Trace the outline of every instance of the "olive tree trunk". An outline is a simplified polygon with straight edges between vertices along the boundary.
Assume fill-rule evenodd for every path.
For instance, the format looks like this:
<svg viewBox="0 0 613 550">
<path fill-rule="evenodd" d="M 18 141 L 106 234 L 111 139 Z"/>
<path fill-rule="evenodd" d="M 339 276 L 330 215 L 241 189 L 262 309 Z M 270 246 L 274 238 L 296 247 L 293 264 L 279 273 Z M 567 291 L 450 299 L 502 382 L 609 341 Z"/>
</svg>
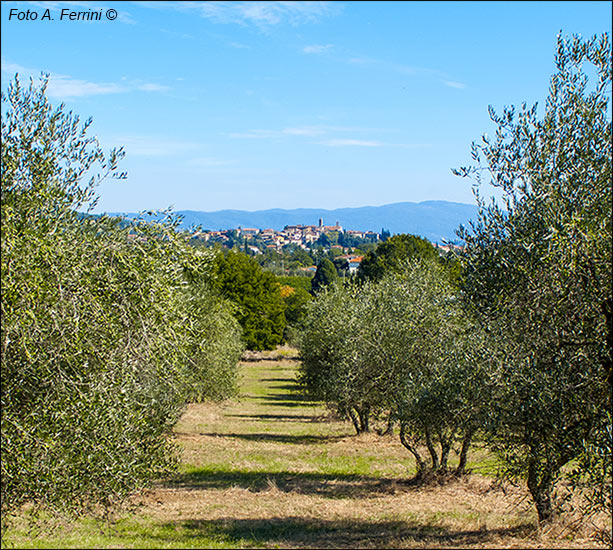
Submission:
<svg viewBox="0 0 613 550">
<path fill-rule="evenodd" d="M 530 460 L 528 468 L 528 475 L 527 484 L 537 510 L 539 523 L 547 522 L 551 520 L 553 515 L 552 497 L 555 475 L 555 468 L 549 464 L 543 465 L 536 460 Z"/>
</svg>

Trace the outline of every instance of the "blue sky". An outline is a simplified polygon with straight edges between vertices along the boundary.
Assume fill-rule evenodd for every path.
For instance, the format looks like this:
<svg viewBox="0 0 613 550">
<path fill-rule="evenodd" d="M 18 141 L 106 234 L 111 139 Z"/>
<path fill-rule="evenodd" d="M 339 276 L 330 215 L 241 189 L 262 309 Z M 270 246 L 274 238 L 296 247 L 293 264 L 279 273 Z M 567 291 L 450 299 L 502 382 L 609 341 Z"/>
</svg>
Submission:
<svg viewBox="0 0 613 550">
<path fill-rule="evenodd" d="M 2 90 L 17 71 L 23 76 L 51 73 L 48 95 L 82 117 L 94 119 L 92 129 L 106 149 L 123 145 L 127 153 L 121 167 L 129 173 L 126 181 L 106 181 L 100 186 L 98 211 L 134 211 L 165 208 L 201 210 L 317 207 L 334 208 L 441 199 L 473 204 L 470 181 L 453 176 L 450 169 L 470 163 L 470 143 L 493 129 L 486 109 L 525 102 L 544 104 L 552 71 L 557 33 L 591 35 L 611 30 L 611 2 L 75 2 L 1 2 Z M 60 21 L 61 10 L 103 12 L 102 21 Z M 36 22 L 9 18 L 11 9 L 38 13 Z M 109 7 L 119 15 L 113 22 L 104 17 Z M 54 20 L 40 20 L 48 8 Z"/>
</svg>

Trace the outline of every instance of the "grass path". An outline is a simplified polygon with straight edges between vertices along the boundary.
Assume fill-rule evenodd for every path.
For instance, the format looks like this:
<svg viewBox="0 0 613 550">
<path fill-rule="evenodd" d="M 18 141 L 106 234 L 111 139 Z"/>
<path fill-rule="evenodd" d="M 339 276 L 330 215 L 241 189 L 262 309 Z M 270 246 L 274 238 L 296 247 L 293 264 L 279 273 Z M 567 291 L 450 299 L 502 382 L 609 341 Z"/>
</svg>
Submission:
<svg viewBox="0 0 613 550">
<path fill-rule="evenodd" d="M 413 460 L 395 438 L 372 435 L 354 436 L 351 425 L 334 418 L 325 408 L 302 397 L 295 382 L 296 361 L 284 353 L 262 354 L 242 363 L 243 380 L 240 398 L 224 405 L 191 404 L 175 429 L 178 444 L 183 448 L 183 461 L 178 475 L 137 498 L 135 511 L 123 515 L 111 525 L 89 520 L 58 528 L 50 535 L 18 529 L 8 535 L 6 544 L 20 547 L 161 548 L 486 548 L 496 547 L 537 548 L 599 547 L 593 540 L 569 540 L 567 529 L 536 535 L 534 512 L 521 489 L 503 490 L 486 477 L 474 475 L 445 486 L 416 487 L 407 482 L 413 471 Z M 472 468 L 487 467 L 487 462 L 472 461 Z"/>
</svg>

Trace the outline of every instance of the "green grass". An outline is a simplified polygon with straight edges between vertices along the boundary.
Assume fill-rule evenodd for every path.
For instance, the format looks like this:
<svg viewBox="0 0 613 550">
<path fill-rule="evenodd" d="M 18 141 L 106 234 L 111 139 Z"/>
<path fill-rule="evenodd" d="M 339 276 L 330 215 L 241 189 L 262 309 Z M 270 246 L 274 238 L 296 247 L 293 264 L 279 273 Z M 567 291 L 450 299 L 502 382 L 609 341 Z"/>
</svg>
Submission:
<svg viewBox="0 0 613 550">
<path fill-rule="evenodd" d="M 113 523 L 89 518 L 81 519 L 67 526 L 54 525 L 51 533 L 41 533 L 39 528 L 31 528 L 25 522 L 10 532 L 2 547 L 29 548 L 243 548 L 248 547 L 249 541 L 227 534 L 213 525 L 195 530 L 188 525 L 179 522 L 163 523 L 136 515 L 128 515 Z M 49 523 L 43 523 L 42 528 L 48 527 Z"/>
</svg>

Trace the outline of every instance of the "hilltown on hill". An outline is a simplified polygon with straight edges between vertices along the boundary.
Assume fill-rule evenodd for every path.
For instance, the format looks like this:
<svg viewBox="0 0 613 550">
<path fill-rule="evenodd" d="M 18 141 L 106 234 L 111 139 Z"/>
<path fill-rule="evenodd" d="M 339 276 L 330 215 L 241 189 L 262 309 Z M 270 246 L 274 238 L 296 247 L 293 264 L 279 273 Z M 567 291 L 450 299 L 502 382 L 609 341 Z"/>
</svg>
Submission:
<svg viewBox="0 0 613 550">
<path fill-rule="evenodd" d="M 238 237 L 249 239 L 258 237 L 268 249 L 280 250 L 284 245 L 293 244 L 305 249 L 308 248 L 325 234 L 336 233 L 373 242 L 380 240 L 380 234 L 370 231 L 344 230 L 338 221 L 332 226 L 323 225 L 323 219 L 319 218 L 319 225 L 286 225 L 283 230 L 279 231 L 272 229 L 242 228 L 217 231 L 202 231 L 194 233 L 193 238 L 205 241 L 216 240 L 223 242 Z"/>
<path fill-rule="evenodd" d="M 383 241 L 389 236 L 389 232 L 378 233 L 371 231 L 349 230 L 342 227 L 337 220 L 334 225 L 325 225 L 320 217 L 318 225 L 287 225 L 280 231 L 269 228 L 264 229 L 239 227 L 235 229 L 229 229 L 216 231 L 208 230 L 199 230 L 194 232 L 192 236 L 193 240 L 209 246 L 218 242 L 222 247 L 232 248 L 239 242 L 245 251 L 253 255 L 262 254 L 268 250 L 280 252 L 285 248 L 298 247 L 307 250 L 320 246 L 325 249 L 337 249 L 338 258 L 347 260 L 350 274 L 355 272 L 363 258 L 362 254 L 351 254 L 363 243 L 377 243 Z M 434 243 L 441 253 L 447 252 L 452 248 L 461 248 L 456 245 L 441 245 Z M 315 271 L 315 266 L 302 269 L 309 271 Z"/>
<path fill-rule="evenodd" d="M 289 245 L 307 250 L 316 246 L 320 245 L 324 248 L 339 249 L 339 251 L 351 251 L 351 246 L 346 247 L 339 243 L 339 236 L 341 244 L 352 241 L 354 247 L 360 243 L 366 242 L 375 243 L 381 241 L 381 234 L 370 231 L 346 230 L 336 221 L 335 225 L 325 225 L 320 217 L 318 225 L 286 225 L 283 230 L 279 231 L 272 229 L 242 228 L 214 231 L 197 231 L 191 236 L 194 240 L 206 243 L 217 242 L 226 247 L 232 247 L 237 240 L 243 241 L 247 250 L 253 255 L 261 254 L 268 249 L 278 252 Z M 347 254 L 338 256 L 347 260 L 349 273 L 354 273 L 362 260 L 362 255 Z M 302 268 L 303 271 L 316 271 L 316 266 Z"/>
</svg>

